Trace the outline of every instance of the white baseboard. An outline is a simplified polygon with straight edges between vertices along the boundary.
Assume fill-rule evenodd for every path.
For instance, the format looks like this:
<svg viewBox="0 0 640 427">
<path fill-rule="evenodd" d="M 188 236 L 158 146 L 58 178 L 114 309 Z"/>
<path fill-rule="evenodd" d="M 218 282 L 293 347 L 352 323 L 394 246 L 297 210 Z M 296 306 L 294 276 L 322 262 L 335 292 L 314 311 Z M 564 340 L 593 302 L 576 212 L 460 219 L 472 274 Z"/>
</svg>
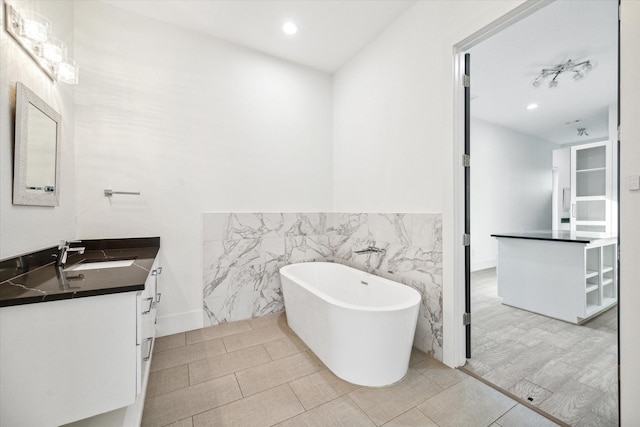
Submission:
<svg viewBox="0 0 640 427">
<path fill-rule="evenodd" d="M 203 326 L 203 310 L 197 310 L 195 311 L 162 317 L 157 317 L 156 336 L 159 337 L 202 328 Z"/>
<path fill-rule="evenodd" d="M 491 268 L 495 268 L 497 266 L 497 262 L 496 259 L 490 259 L 492 260 L 475 261 L 471 263 L 471 271 L 473 272 Z"/>
</svg>

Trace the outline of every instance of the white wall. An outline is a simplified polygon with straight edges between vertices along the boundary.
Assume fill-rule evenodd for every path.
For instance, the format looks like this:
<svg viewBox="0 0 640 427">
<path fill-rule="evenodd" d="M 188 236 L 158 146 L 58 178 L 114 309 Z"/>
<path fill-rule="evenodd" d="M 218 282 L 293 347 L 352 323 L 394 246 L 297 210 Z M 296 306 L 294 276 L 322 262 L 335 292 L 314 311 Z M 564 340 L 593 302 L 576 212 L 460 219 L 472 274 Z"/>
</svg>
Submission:
<svg viewBox="0 0 640 427">
<path fill-rule="evenodd" d="M 640 175 L 640 124 L 640 82 L 637 77 L 637 71 L 640 67 L 640 2 L 629 0 L 623 0 L 622 4 L 620 65 L 621 69 L 620 92 L 620 118 L 621 122 L 620 153 L 620 290 L 619 315 L 620 319 L 621 401 L 621 426 L 637 426 L 640 422 L 640 406 L 637 401 L 640 394 L 640 370 L 637 365 L 640 358 L 640 340 L 638 340 L 638 324 L 640 324 L 640 241 L 640 223 L 637 216 L 640 211 L 640 191 L 630 191 L 628 185 L 628 177 L 632 175 Z"/>
<path fill-rule="evenodd" d="M 552 223 L 552 163 L 553 149 L 557 148 L 556 144 L 478 119 L 471 119 L 471 126 L 471 244 L 471 270 L 475 271 L 496 266 L 497 250 L 497 240 L 489 235 L 493 233 L 516 232 L 551 229 Z"/>
<path fill-rule="evenodd" d="M 460 319 L 454 316 L 460 291 L 455 285 L 455 275 L 461 234 L 456 233 L 454 221 L 458 199 L 454 191 L 454 178 L 461 164 L 461 158 L 454 158 L 454 71 L 453 48 L 458 43 L 518 6 L 520 1 L 430 1 L 418 2 L 397 19 L 390 27 L 334 75 L 334 209 L 347 211 L 414 212 L 443 212 L 443 356 L 445 363 L 456 365 Z"/>
<path fill-rule="evenodd" d="M 34 61 L 6 31 L 3 27 L 0 33 L 0 233 L 0 258 L 6 258 L 55 245 L 59 240 L 76 238 L 75 200 L 74 143 L 74 87 L 61 83 L 53 83 Z M 13 206 L 12 202 L 13 182 L 13 156 L 15 117 L 16 83 L 21 82 L 62 115 L 61 170 L 59 187 L 60 195 L 60 205 L 56 207 Z M 62 40 L 67 44 L 70 58 L 74 56 L 73 11 L 73 3 L 69 1 L 46 2 L 40 1 L 15 1 L 11 2 L 17 10 L 34 11 L 48 18 L 52 23 L 54 36 Z M 4 22 L 5 7 L 3 2 L 0 13 Z"/>
<path fill-rule="evenodd" d="M 383 34 L 336 74 L 334 85 L 335 204 L 337 210 L 377 209 L 386 211 L 403 210 L 443 211 L 444 281 L 444 360 L 453 365 L 458 357 L 455 350 L 460 319 L 454 318 L 455 304 L 461 302 L 459 289 L 454 280 L 454 260 L 459 257 L 460 236 L 455 234 L 454 221 L 458 196 L 454 191 L 454 178 L 461 160 L 453 155 L 453 120 L 458 111 L 453 109 L 454 75 L 452 56 L 453 47 L 520 5 L 519 1 L 447 2 L 417 2 Z M 640 249 L 640 229 L 636 216 L 640 209 L 640 192 L 630 192 L 624 188 L 627 176 L 640 173 L 640 123 L 636 120 L 640 115 L 640 84 L 635 73 L 640 66 L 640 1 L 622 0 L 623 16 L 621 26 L 621 109 L 622 123 L 621 174 L 623 187 L 621 201 L 621 321 L 622 387 L 621 391 L 622 425 L 636 425 L 640 417 L 640 406 L 635 403 L 640 393 L 640 371 L 636 368 L 640 355 L 640 342 L 636 339 L 637 329 L 632 326 L 640 322 L 640 283 L 640 265 L 637 260 Z M 389 154 L 390 144 L 399 148 L 391 155 L 373 154 L 378 152 Z M 380 183 L 390 176 L 393 187 Z M 393 178 L 393 173 L 402 176 L 402 180 Z"/>
<path fill-rule="evenodd" d="M 160 306 L 158 327 L 160 335 L 202 326 L 202 211 L 325 211 L 330 209 L 332 193 L 331 98 L 332 84 L 330 75 L 278 60 L 254 51 L 137 16 L 98 2 L 76 2 L 77 55 L 81 65 L 81 81 L 76 93 L 78 236 L 89 238 L 157 235 L 161 237 L 163 302 Z M 104 188 L 142 192 L 142 196 L 115 196 L 110 199 L 103 197 Z"/>
<path fill-rule="evenodd" d="M 82 117 L 78 127 L 77 179 L 80 223 L 78 237 L 160 234 L 163 238 L 164 260 L 171 272 L 165 279 L 168 299 L 160 315 L 200 309 L 201 298 L 199 213 L 208 210 L 329 210 L 331 173 L 331 150 L 324 147 L 330 122 L 330 78 L 221 43 L 147 22 L 137 31 L 129 18 L 92 2 L 76 2 L 81 70 L 77 111 Z M 418 3 L 336 75 L 335 144 L 335 206 L 339 210 L 378 211 L 443 211 L 445 357 L 459 319 L 452 318 L 455 290 L 453 266 L 460 238 L 454 232 L 454 172 L 461 159 L 453 157 L 453 79 L 452 46 L 518 6 L 522 1 L 434 1 Z M 4 257 L 44 247 L 75 233 L 73 159 L 69 154 L 74 139 L 68 124 L 73 123 L 72 86 L 52 85 L 3 30 L 0 34 L 0 256 Z M 640 418 L 640 406 L 635 403 L 640 393 L 640 343 L 635 326 L 640 322 L 640 263 L 640 227 L 636 219 L 640 208 L 640 193 L 627 190 L 627 176 L 640 174 L 640 103 L 640 83 L 635 74 L 640 65 L 640 2 L 624 0 L 621 28 L 621 115 L 622 119 L 621 166 L 621 320 L 622 394 L 622 425 L 635 425 Z M 22 81 L 61 112 L 64 121 L 61 207 L 55 208 L 24 208 L 11 206 L 11 175 L 15 81 Z M 279 113 L 290 104 L 252 112 L 228 83 L 260 92 L 269 88 L 265 76 L 242 74 L 252 69 L 240 64 L 269 68 L 268 76 L 289 74 L 308 90 L 317 89 L 315 104 L 301 102 L 302 109 L 289 108 L 292 119 L 278 134 L 278 126 L 261 125 L 256 129 L 234 127 L 245 116 L 255 118 L 242 123 L 260 123 L 264 112 Z M 72 16 L 70 2 L 21 1 L 50 18 L 72 51 Z M 101 194 L 106 185 L 143 190 L 143 198 L 106 200 Z M 268 159 L 263 148 L 249 156 L 258 135 L 278 151 Z M 300 164 L 299 169 L 278 157 L 288 150 Z M 292 167 L 300 178 L 295 182 L 287 182 Z M 257 173 L 276 164 L 275 175 Z M 203 113 L 187 117 L 195 103 Z M 242 168 L 234 170 L 232 161 L 243 159 Z M 256 185 L 260 191 L 249 190 L 249 182 Z M 241 179 L 230 188 L 231 179 Z M 298 137 L 299 149 L 291 142 Z M 248 84 L 253 77 L 259 86 Z"/>
<path fill-rule="evenodd" d="M 520 2 L 490 1 L 430 1 L 418 2 L 410 8 L 383 33 L 338 71 L 334 77 L 334 208 L 338 211 L 417 212 L 442 212 L 447 195 L 450 166 L 448 162 L 452 136 L 452 47 L 455 42 L 516 6 Z"/>
</svg>

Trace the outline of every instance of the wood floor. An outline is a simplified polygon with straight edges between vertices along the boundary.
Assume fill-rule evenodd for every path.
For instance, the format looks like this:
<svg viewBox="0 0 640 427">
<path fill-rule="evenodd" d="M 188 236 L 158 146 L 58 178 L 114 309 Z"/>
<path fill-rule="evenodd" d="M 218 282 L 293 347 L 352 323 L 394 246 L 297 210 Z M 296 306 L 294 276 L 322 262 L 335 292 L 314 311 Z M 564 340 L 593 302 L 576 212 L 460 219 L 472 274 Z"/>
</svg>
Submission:
<svg viewBox="0 0 640 427">
<path fill-rule="evenodd" d="M 413 351 L 407 376 L 396 384 L 380 388 L 362 387 L 348 383 L 338 378 L 325 367 L 287 325 L 284 312 L 255 319 L 229 323 L 174 335 L 158 338 L 154 349 L 142 425 L 183 427 L 202 426 L 309 426 L 326 427 L 333 426 L 356 427 L 362 426 L 469 427 L 549 427 L 555 424 L 512 399 L 459 370 L 451 369 L 418 350 Z"/>
<path fill-rule="evenodd" d="M 484 379 L 513 394 L 572 426 L 592 426 L 605 427 L 618 425 L 617 358 L 617 306 L 580 326 L 575 325 L 503 305 L 497 293 L 495 268 L 472 273 L 472 356 L 465 368 Z"/>
</svg>

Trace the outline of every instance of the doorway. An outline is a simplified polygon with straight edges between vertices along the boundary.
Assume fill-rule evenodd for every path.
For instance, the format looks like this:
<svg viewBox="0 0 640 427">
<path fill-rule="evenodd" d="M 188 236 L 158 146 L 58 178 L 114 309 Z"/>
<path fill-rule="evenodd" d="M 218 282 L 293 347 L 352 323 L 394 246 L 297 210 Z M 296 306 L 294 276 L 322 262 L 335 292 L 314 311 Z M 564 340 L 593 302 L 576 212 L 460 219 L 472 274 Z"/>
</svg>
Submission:
<svg viewBox="0 0 640 427">
<path fill-rule="evenodd" d="M 572 216 L 571 206 L 554 199 L 553 184 L 554 150 L 570 152 L 570 148 L 608 140 L 612 153 L 617 151 L 617 1 L 575 5 L 569 2 L 555 2 L 498 33 L 462 50 L 471 53 L 473 64 L 471 78 L 471 240 L 470 252 L 471 318 L 471 354 L 466 369 L 561 422 L 573 425 L 591 420 L 600 425 L 617 425 L 617 306 L 605 311 L 578 326 L 537 313 L 505 305 L 497 292 L 496 241 L 490 234 L 539 230 L 559 230 L 573 225 L 559 220 Z M 531 85 L 543 67 L 564 64 L 571 58 L 576 63 L 590 59 L 596 65 L 589 74 L 575 79 L 557 76 L 557 87 L 547 87 L 551 79 L 538 88 L 535 100 L 519 94 L 532 92 Z M 492 69 L 491 91 L 483 93 L 474 92 L 476 83 L 482 80 L 483 60 L 493 64 L 509 64 Z M 522 112 L 544 117 L 542 122 L 516 114 L 516 107 L 493 96 L 493 92 L 505 92 L 522 104 Z M 522 67 L 514 80 L 522 85 L 522 89 L 509 86 L 518 66 Z M 617 193 L 617 174 L 612 172 L 611 193 Z M 617 230 L 616 213 L 610 210 L 611 230 Z M 605 89 L 596 85 L 598 79 L 608 81 L 612 87 Z M 612 37 L 599 31 L 612 31 L 613 46 L 604 42 Z M 537 103 L 539 107 L 526 110 L 527 105 Z M 582 100 L 572 107 L 567 100 Z M 529 41 L 524 41 L 518 31 L 524 32 Z M 567 194 L 563 191 L 557 191 L 556 198 Z M 476 107 L 485 102 L 490 108 Z M 618 163 L 612 154 L 610 164 Z M 590 101 L 599 105 L 587 108 Z M 484 178 L 487 183 L 477 183 Z"/>
</svg>

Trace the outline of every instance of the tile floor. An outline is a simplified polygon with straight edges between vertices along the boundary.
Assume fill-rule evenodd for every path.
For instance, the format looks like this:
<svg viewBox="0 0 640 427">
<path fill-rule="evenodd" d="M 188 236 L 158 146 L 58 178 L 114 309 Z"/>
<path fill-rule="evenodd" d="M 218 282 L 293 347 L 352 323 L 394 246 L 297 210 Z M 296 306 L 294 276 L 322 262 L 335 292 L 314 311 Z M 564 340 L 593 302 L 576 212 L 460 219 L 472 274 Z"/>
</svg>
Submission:
<svg viewBox="0 0 640 427">
<path fill-rule="evenodd" d="M 287 326 L 285 313 L 230 323 L 156 339 L 142 425 L 183 427 L 202 426 L 383 426 L 487 426 L 498 427 L 555 426 L 552 422 L 463 372 L 449 368 L 414 348 L 408 374 L 401 382 L 382 388 L 360 387 L 341 380 L 330 372 Z"/>
<path fill-rule="evenodd" d="M 545 412 L 572 426 L 592 426 L 605 427 L 618 425 L 617 390 L 617 308 L 613 308 L 580 326 L 575 325 L 504 305 L 497 295 L 495 268 L 472 273 L 472 357 L 464 368 L 522 399 L 527 400 Z"/>
</svg>

